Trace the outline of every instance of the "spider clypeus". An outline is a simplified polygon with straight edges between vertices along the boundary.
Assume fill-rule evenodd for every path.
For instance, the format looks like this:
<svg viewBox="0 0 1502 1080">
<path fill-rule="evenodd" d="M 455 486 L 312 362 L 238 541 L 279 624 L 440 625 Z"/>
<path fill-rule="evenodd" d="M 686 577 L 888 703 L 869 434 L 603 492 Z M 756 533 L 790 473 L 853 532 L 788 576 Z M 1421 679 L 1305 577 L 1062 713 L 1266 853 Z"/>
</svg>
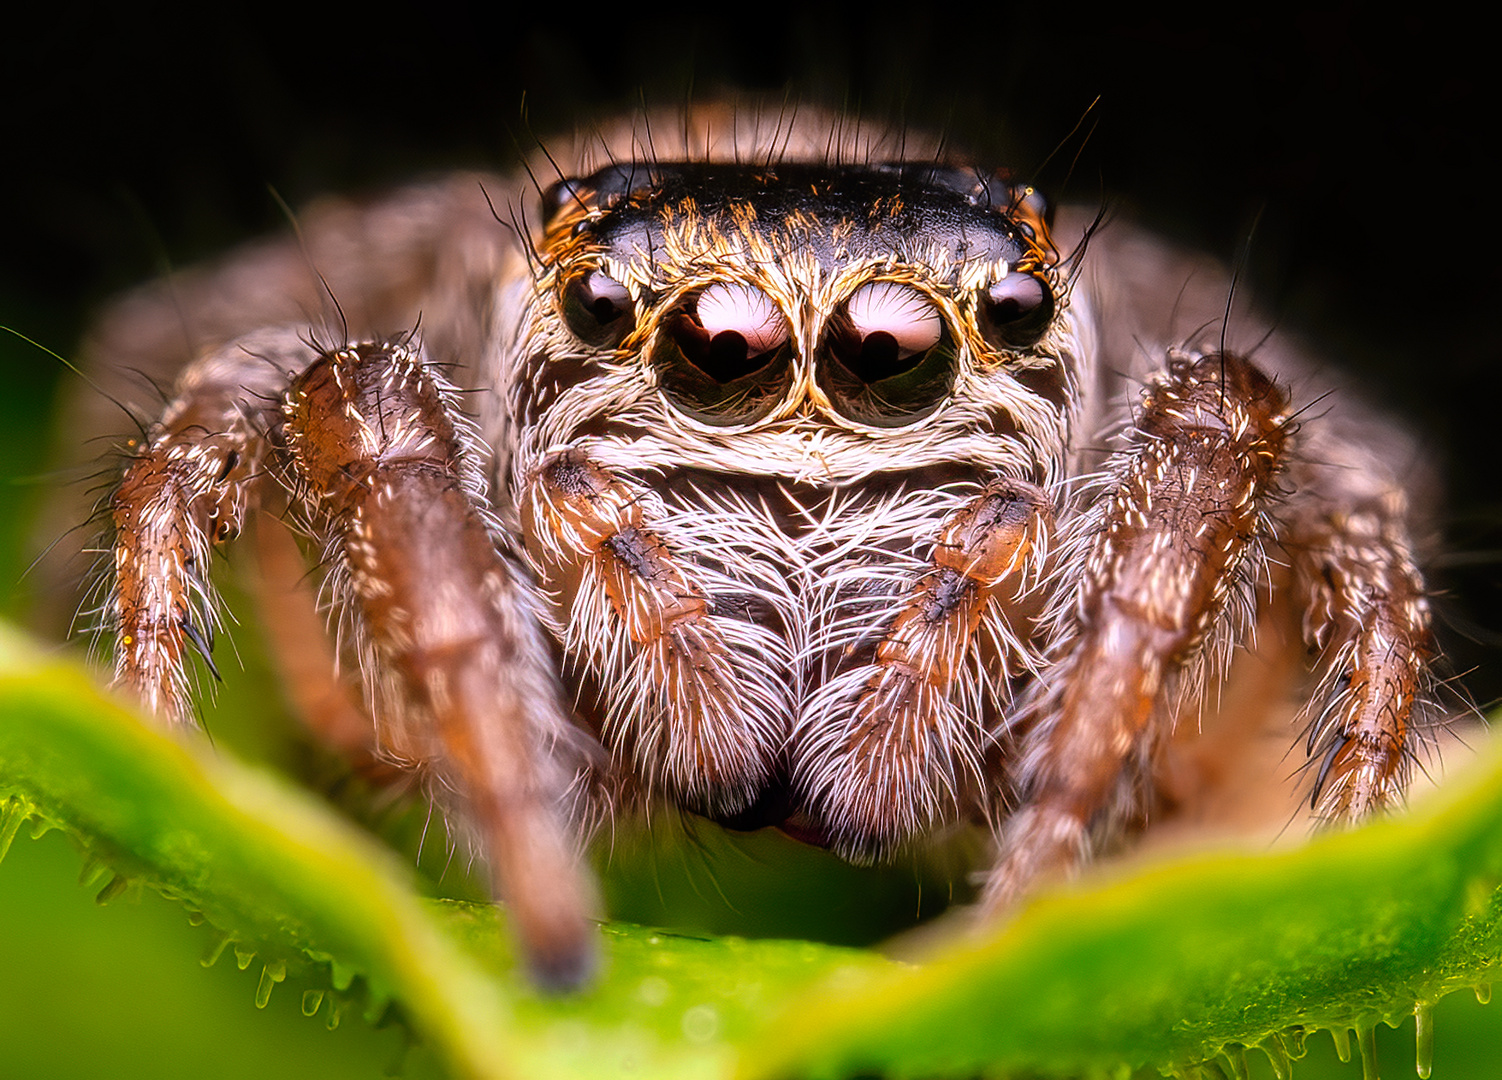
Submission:
<svg viewBox="0 0 1502 1080">
<path fill-rule="evenodd" d="M 116 370 L 182 368 L 167 408 L 133 451 L 110 501 L 113 579 L 103 611 L 115 644 L 116 681 L 167 723 L 193 723 L 188 654 L 209 654 L 218 613 L 206 575 L 211 550 L 255 524 L 265 594 L 294 697 L 313 726 L 348 748 L 425 772 L 478 840 L 540 982 L 574 986 L 591 969 L 593 892 L 578 850 L 604 817 L 665 804 L 739 828 L 771 826 L 859 861 L 886 856 L 963 822 L 989 824 L 997 842 L 977 906 L 997 917 L 1042 877 L 1070 871 L 1163 798 L 1165 751 L 1175 730 L 1276 723 L 1307 759 L 1302 792 L 1318 820 L 1355 819 L 1395 802 L 1435 721 L 1429 608 L 1412 547 L 1412 445 L 1274 335 L 1235 349 L 1227 340 L 1227 278 L 1132 230 L 1045 201 L 1022 181 L 807 113 L 792 119 L 706 109 L 679 125 L 596 134 L 546 186 L 467 175 L 415 187 L 370 205 L 326 203 L 301 220 L 301 243 L 275 242 L 126 300 L 98 326 L 93 352 Z M 332 645 L 305 581 L 306 564 L 267 516 L 285 517 L 314 539 Z M 1255 643 L 1250 694 L 1230 689 Z"/>
</svg>

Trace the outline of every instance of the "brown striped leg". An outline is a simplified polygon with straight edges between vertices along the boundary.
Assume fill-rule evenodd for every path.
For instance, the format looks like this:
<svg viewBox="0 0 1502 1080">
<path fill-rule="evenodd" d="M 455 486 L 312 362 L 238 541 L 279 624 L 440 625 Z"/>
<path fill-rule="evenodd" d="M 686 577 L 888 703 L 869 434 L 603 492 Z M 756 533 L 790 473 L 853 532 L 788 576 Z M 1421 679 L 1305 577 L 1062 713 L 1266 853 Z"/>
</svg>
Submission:
<svg viewBox="0 0 1502 1080">
<path fill-rule="evenodd" d="M 1171 357 L 1167 372 L 1145 392 L 1128 445 L 1109 462 L 1107 486 L 1073 528 L 1059 555 L 1063 571 L 1078 577 L 1073 589 L 1062 589 L 1048 667 L 1028 714 L 1018 778 L 1022 803 L 1003 830 L 1000 862 L 987 881 L 981 908 L 990 914 L 1008 909 L 1040 876 L 1073 869 L 1087 854 L 1092 833 L 1127 798 L 1160 737 L 1170 728 L 1183 695 L 1197 684 L 1195 664 L 1204 660 L 1212 633 L 1224 644 L 1236 630 L 1237 603 L 1247 606 L 1248 562 L 1267 530 L 1264 517 L 1285 452 L 1288 433 L 1287 396 L 1249 361 L 1231 354 L 1199 358 Z"/>
<path fill-rule="evenodd" d="M 794 737 L 796 782 L 828 830 L 837 850 L 850 857 L 872 857 L 958 814 L 965 798 L 981 795 L 985 736 L 982 717 L 1003 697 L 1008 672 L 1034 665 L 1026 644 L 1032 626 L 1018 630 L 1010 624 L 1018 601 L 1039 580 L 1053 508 L 1044 491 L 1025 480 L 998 479 L 944 521 L 929 566 L 896 601 L 895 612 L 874 650 L 828 679 L 807 704 Z"/>
<path fill-rule="evenodd" d="M 163 419 L 151 429 L 144 446 L 135 449 L 108 509 L 113 528 L 113 584 L 106 607 L 106 625 L 117 633 L 114 683 L 137 697 L 148 710 L 170 723 L 194 723 L 186 660 L 188 648 L 198 651 L 213 670 L 209 656 L 218 615 L 209 577 L 210 548 L 237 534 L 262 473 L 266 431 L 276 418 L 275 404 L 291 375 L 312 359 L 312 351 L 291 333 L 275 332 L 237 341 L 203 357 L 185 370 Z"/>
<path fill-rule="evenodd" d="M 1292 560 L 1297 592 L 1304 611 L 1303 629 L 1307 646 L 1317 653 L 1320 679 L 1309 714 L 1307 745 L 1314 773 L 1310 804 L 1325 821 L 1357 818 L 1386 808 L 1401 796 L 1413 758 L 1413 745 L 1427 723 L 1433 688 L 1428 669 L 1435 656 L 1427 597 L 1408 542 L 1405 499 L 1398 489 L 1357 501 L 1342 500 L 1338 491 L 1320 490 L 1340 483 L 1337 477 L 1302 489 L 1290 510 L 1285 548 Z"/>
<path fill-rule="evenodd" d="M 498 529 L 487 513 L 479 444 L 456 408 L 453 393 L 403 344 L 344 348 L 321 358 L 293 383 L 286 396 L 284 438 L 296 479 L 325 530 L 334 562 L 336 600 L 375 657 L 366 669 L 393 673 L 377 706 L 398 729 L 402 751 L 426 759 L 460 795 L 490 857 L 497 892 L 508 904 L 534 974 L 541 984 L 564 989 L 584 981 L 593 967 L 592 896 L 561 806 L 573 776 L 557 757 L 567 751 L 573 733 L 520 572 L 498 553 Z"/>
<path fill-rule="evenodd" d="M 609 749 L 630 759 L 650 791 L 662 789 L 687 806 L 715 814 L 735 813 L 749 803 L 763 786 L 782 743 L 786 726 L 786 664 L 779 664 L 775 640 L 764 628 L 716 612 L 706 583 L 711 573 L 674 552 L 654 528 L 641 494 L 575 450 L 554 455 L 534 473 L 524 506 L 524 532 L 539 576 L 553 594 L 559 633 L 568 656 L 581 657 L 606 706 L 602 737 Z"/>
</svg>

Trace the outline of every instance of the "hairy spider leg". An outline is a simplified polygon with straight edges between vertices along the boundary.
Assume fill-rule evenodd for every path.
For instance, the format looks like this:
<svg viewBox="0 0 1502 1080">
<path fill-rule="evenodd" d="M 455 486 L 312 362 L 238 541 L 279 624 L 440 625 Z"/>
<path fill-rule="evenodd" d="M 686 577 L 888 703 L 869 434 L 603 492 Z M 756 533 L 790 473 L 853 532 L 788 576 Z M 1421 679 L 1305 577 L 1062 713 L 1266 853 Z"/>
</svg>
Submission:
<svg viewBox="0 0 1502 1080">
<path fill-rule="evenodd" d="M 104 612 L 105 629 L 116 632 L 114 685 L 134 695 L 149 711 L 171 723 L 195 724 L 186 656 L 188 649 L 199 651 L 213 672 L 211 653 L 218 609 L 209 574 L 210 549 L 238 534 L 260 482 L 267 449 L 265 432 L 275 422 L 276 403 L 291 374 L 311 360 L 313 352 L 291 333 L 268 331 L 211 351 L 184 370 L 162 419 L 149 430 L 144 446 L 134 452 L 107 509 L 113 529 L 113 578 Z"/>
<path fill-rule="evenodd" d="M 1433 663 L 1437 657 L 1426 590 L 1412 554 L 1407 525 L 1407 500 L 1396 487 L 1371 493 L 1350 491 L 1350 479 L 1311 465 L 1286 513 L 1287 529 L 1283 546 L 1291 561 L 1306 646 L 1316 655 L 1317 686 L 1305 715 L 1310 766 L 1315 766 L 1309 805 L 1326 822 L 1358 818 L 1389 808 L 1405 790 L 1418 742 L 1430 734 L 1435 718 Z"/>
<path fill-rule="evenodd" d="M 601 736 L 607 747 L 631 760 L 650 790 L 663 789 L 692 807 L 731 814 L 749 804 L 767 781 L 786 735 L 787 704 L 772 690 L 787 682 L 762 669 L 776 663 L 778 651 L 765 646 L 771 635 L 751 623 L 719 615 L 701 581 L 703 569 L 672 549 L 653 528 L 639 493 L 577 451 L 562 451 L 537 469 L 524 503 L 524 528 L 539 577 L 560 591 L 556 602 L 568 615 L 565 650 L 591 658 L 594 677 L 613 689 Z"/>
<path fill-rule="evenodd" d="M 1171 356 L 1167 371 L 1145 391 L 1129 443 L 1107 463 L 1107 489 L 1074 524 L 1060 561 L 1080 574 L 1073 588 L 1059 589 L 1046 668 L 1025 711 L 1020 760 L 1016 768 L 1021 805 L 1002 830 L 1001 858 L 987 880 L 980 907 L 990 915 L 1009 909 L 1043 875 L 1072 871 L 1089 855 L 1093 827 L 1122 801 L 1130 801 L 1160 739 L 1170 730 L 1187 692 L 1204 684 L 1206 672 L 1193 666 L 1223 650 L 1205 645 L 1217 629 L 1226 637 L 1243 631 L 1251 567 L 1261 539 L 1271 534 L 1266 509 L 1277 496 L 1276 480 L 1286 454 L 1290 427 L 1286 393 L 1247 359 L 1226 353 L 1201 357 Z"/>
<path fill-rule="evenodd" d="M 1004 685 L 1009 669 L 1026 670 L 1037 666 L 1028 642 L 1033 632 L 1018 604 L 1039 582 L 1053 520 L 1050 498 L 1040 487 L 1024 480 L 996 479 L 946 519 L 933 546 L 928 568 L 915 576 L 898 599 L 873 651 L 847 646 L 844 668 L 821 686 L 805 707 L 794 743 L 799 784 L 831 830 L 835 848 L 848 857 L 869 858 L 958 815 L 963 801 L 983 793 L 987 734 L 982 728 L 983 694 Z"/>
<path fill-rule="evenodd" d="M 382 344 L 341 349 L 325 355 L 292 383 L 284 400 L 286 450 L 303 492 L 324 524 L 336 576 L 335 598 L 355 622 L 372 657 L 365 670 L 393 672 L 401 719 L 399 755 L 413 754 L 457 791 L 490 856 L 496 891 L 507 902 L 534 975 L 545 986 L 568 989 L 587 980 L 594 966 L 593 892 L 566 822 L 564 802 L 574 775 L 563 760 L 573 728 L 524 587 L 525 573 L 500 554 L 500 528 L 487 512 L 477 439 L 455 405 L 453 391 L 406 345 Z"/>
</svg>

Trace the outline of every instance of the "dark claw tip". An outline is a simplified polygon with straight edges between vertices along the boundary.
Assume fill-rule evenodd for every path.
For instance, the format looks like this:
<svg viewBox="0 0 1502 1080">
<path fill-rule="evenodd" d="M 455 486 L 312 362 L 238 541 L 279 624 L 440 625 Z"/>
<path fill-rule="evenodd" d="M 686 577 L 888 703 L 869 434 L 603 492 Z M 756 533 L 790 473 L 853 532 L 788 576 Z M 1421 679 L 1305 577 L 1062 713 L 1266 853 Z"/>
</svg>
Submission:
<svg viewBox="0 0 1502 1080">
<path fill-rule="evenodd" d="M 589 932 L 568 945 L 544 949 L 537 948 L 527 949 L 526 966 L 532 983 L 541 992 L 552 995 L 565 995 L 585 989 L 593 982 L 600 969 L 600 958 L 596 932 L 591 924 Z"/>
</svg>

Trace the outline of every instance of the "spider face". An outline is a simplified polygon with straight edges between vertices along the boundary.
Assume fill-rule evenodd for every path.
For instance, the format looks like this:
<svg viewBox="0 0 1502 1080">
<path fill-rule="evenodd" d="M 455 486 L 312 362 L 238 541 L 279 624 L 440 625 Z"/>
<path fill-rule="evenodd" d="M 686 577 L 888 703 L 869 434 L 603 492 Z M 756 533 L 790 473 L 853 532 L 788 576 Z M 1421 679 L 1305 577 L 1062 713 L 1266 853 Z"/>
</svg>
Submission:
<svg viewBox="0 0 1502 1080">
<path fill-rule="evenodd" d="M 551 343 L 545 356 L 577 383 L 567 364 L 635 360 L 630 380 L 600 412 L 610 418 L 641 408 L 637 399 L 651 397 L 678 428 L 703 430 L 706 441 L 729 442 L 731 432 L 792 432 L 781 457 L 795 457 L 809 435 L 824 432 L 846 445 L 885 448 L 875 431 L 919 426 L 934 413 L 982 393 L 995 401 L 991 429 L 1016 437 L 1009 401 L 1029 397 L 1017 373 L 1047 371 L 1062 385 L 1067 375 L 1067 330 L 1044 344 L 1064 287 L 1038 195 L 979 172 L 911 165 L 825 166 L 794 163 L 776 167 L 661 163 L 635 171 L 616 165 L 583 179 L 561 181 L 543 200 L 555 209 L 544 225 L 538 319 L 563 324 L 574 340 Z M 850 454 L 848 463 L 809 477 L 830 484 L 892 466 L 878 459 L 863 467 Z M 1027 431 L 1039 471 L 1057 457 L 1054 435 Z M 519 384 L 535 398 L 558 392 L 547 365 Z M 984 433 L 985 420 L 967 412 L 941 434 Z M 778 474 L 788 470 L 782 459 L 764 456 L 745 471 Z M 1018 404 L 1026 420 L 1037 426 L 1047 421 L 1026 399 Z M 1066 404 L 1056 401 L 1054 427 Z"/>
<path fill-rule="evenodd" d="M 322 285 L 263 252 L 122 306 L 97 334 L 106 361 L 127 364 L 186 309 L 201 344 L 113 499 L 116 679 L 167 721 L 190 721 L 186 653 L 209 648 L 207 554 L 239 532 L 252 505 L 282 511 L 316 539 L 355 694 L 334 675 L 293 684 L 313 724 L 351 747 L 433 775 L 479 838 L 540 979 L 570 986 L 588 972 L 590 891 L 576 849 L 599 819 L 663 804 L 741 828 L 772 825 L 858 861 L 886 855 L 961 823 L 988 825 L 997 843 L 980 910 L 995 918 L 1040 877 L 1070 870 L 1163 799 L 1162 761 L 1175 728 L 1278 726 L 1310 754 L 1306 796 L 1323 819 L 1359 817 L 1398 799 L 1427 724 L 1432 640 L 1401 473 L 1404 438 L 1351 399 L 1300 426 L 1292 418 L 1331 385 L 1294 347 L 1274 337 L 1248 355 L 1228 346 L 1221 321 L 1226 279 L 1125 226 L 1095 234 L 1090 214 L 1049 214 L 1037 193 L 993 171 L 831 145 L 816 116 L 774 133 L 726 130 L 727 148 L 635 161 L 622 148 L 551 186 L 521 245 L 492 219 L 474 177 L 411 190 L 373 208 L 334 206 L 303 222 L 308 255 L 348 314 L 344 344 L 315 349 L 305 322 Z M 1287 683 L 1223 710 L 1255 624 L 1259 654 Z M 295 593 L 302 576 L 262 552 L 268 584 Z"/>
<path fill-rule="evenodd" d="M 1074 373 L 1060 274 L 1037 197 L 975 172 L 916 166 L 753 166 L 673 164 L 632 172 L 617 166 L 558 187 L 539 253 L 541 263 L 508 427 L 519 433 L 511 483 L 523 496 L 526 544 L 584 713 L 605 745 L 625 759 L 644 789 L 725 821 L 782 825 L 853 855 L 876 852 L 959 815 L 961 801 L 978 797 L 987 731 L 997 726 L 1008 667 L 1035 664 L 1007 609 L 976 599 L 995 582 L 971 582 L 961 566 L 926 586 L 927 634 L 958 639 L 931 647 L 953 654 L 908 657 L 926 669 L 898 689 L 884 688 L 881 629 L 916 600 L 913 581 L 936 567 L 928 550 L 942 522 L 982 498 L 1035 507 L 1041 518 L 1010 521 L 1026 549 L 1041 543 L 1048 502 L 1029 485 L 1061 474 Z M 890 807 L 863 806 L 859 820 L 829 803 L 832 772 L 849 767 L 836 732 L 883 693 L 883 709 L 913 712 L 911 734 L 936 765 L 877 780 Z M 934 728 L 970 651 L 977 665 L 960 711 Z M 1061 388 L 1052 402 L 1019 380 L 1022 371 Z M 1002 494 L 989 491 L 1004 476 L 1015 482 Z"/>
</svg>

